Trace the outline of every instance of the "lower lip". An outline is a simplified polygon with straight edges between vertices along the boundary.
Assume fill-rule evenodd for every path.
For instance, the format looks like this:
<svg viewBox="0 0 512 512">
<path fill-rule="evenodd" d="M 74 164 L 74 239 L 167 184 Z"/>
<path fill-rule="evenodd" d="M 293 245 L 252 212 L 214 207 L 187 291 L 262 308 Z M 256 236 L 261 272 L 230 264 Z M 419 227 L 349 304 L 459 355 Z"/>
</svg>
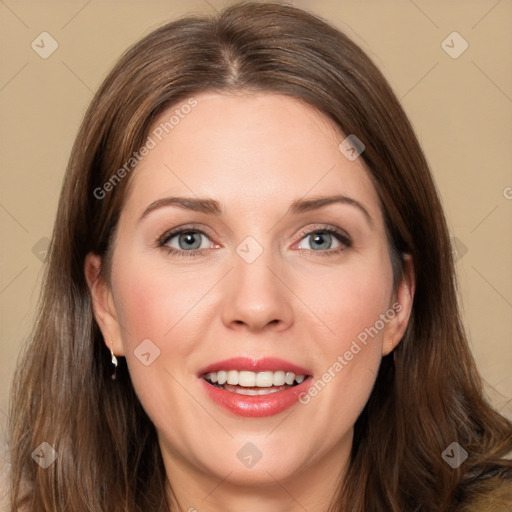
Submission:
<svg viewBox="0 0 512 512">
<path fill-rule="evenodd" d="M 298 402 L 298 398 L 300 394 L 306 392 L 311 383 L 312 378 L 308 377 L 301 383 L 293 387 L 284 390 L 271 393 L 267 395 L 243 395 L 216 387 L 208 383 L 205 379 L 201 378 L 202 384 L 209 397 L 217 404 L 238 416 L 251 417 L 263 417 L 275 415 L 289 408 Z"/>
</svg>

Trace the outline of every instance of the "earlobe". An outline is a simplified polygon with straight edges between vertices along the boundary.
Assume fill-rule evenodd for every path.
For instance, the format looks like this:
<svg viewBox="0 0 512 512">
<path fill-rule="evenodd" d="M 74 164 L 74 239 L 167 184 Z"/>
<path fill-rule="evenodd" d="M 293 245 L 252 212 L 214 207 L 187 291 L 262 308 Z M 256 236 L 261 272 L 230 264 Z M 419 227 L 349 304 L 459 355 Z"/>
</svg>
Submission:
<svg viewBox="0 0 512 512">
<path fill-rule="evenodd" d="M 120 334 L 120 328 L 114 303 L 112 293 L 110 287 L 101 274 L 101 257 L 93 253 L 88 253 L 85 259 L 84 271 L 87 284 L 89 289 L 94 316 L 97 323 L 101 331 L 106 345 L 110 351 L 111 347 L 116 355 L 124 355 L 124 352 Z"/>
<path fill-rule="evenodd" d="M 395 315 L 386 328 L 383 341 L 382 350 L 382 356 L 387 355 L 394 350 L 399 343 L 403 336 L 407 327 L 411 314 L 415 291 L 415 273 L 413 260 L 411 254 L 402 254 L 403 264 L 403 275 L 402 279 L 394 293 L 394 300 L 391 306 L 395 313 Z"/>
</svg>

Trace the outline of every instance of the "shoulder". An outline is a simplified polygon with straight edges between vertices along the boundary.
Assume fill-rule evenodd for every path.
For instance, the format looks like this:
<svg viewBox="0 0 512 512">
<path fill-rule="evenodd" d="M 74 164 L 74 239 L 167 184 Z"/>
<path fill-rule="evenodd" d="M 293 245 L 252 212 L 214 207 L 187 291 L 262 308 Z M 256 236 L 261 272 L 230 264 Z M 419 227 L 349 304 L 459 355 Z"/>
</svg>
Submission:
<svg viewBox="0 0 512 512">
<path fill-rule="evenodd" d="M 472 484 L 465 494 L 465 498 L 461 508 L 457 508 L 457 512 L 512 512 L 512 479 L 495 476 L 477 481 Z"/>
</svg>

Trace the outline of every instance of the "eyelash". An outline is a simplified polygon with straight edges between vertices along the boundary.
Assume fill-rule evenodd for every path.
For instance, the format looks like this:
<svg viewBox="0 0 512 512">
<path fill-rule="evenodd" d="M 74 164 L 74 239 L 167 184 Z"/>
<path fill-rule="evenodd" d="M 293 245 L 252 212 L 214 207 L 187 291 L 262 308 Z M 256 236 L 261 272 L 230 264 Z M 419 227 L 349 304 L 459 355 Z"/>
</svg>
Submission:
<svg viewBox="0 0 512 512">
<path fill-rule="evenodd" d="M 207 249 L 199 249 L 188 251 L 180 250 L 166 246 L 169 240 L 183 233 L 198 233 L 208 237 L 207 233 L 200 229 L 198 229 L 193 226 L 186 226 L 167 232 L 158 239 L 158 246 L 167 250 L 169 255 L 172 254 L 178 257 L 191 257 L 203 255 L 203 251 Z M 331 256 L 339 253 L 352 246 L 352 242 L 349 236 L 343 232 L 328 226 L 325 226 L 308 231 L 302 232 L 299 241 L 306 237 L 306 236 L 318 233 L 328 233 L 333 235 L 338 241 L 342 243 L 341 247 L 333 250 L 321 251 L 315 251 L 311 249 L 300 249 L 303 251 L 313 252 L 316 254 L 323 256 Z"/>
</svg>

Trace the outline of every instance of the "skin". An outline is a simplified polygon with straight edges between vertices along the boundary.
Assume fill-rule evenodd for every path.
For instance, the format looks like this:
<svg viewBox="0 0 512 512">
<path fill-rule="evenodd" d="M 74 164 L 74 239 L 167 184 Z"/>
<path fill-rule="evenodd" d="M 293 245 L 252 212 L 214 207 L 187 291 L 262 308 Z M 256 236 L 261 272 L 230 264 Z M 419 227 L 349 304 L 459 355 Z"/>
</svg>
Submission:
<svg viewBox="0 0 512 512">
<path fill-rule="evenodd" d="M 361 158 L 350 162 L 337 148 L 344 137 L 323 114 L 297 100 L 274 93 L 234 94 L 205 93 L 195 96 L 199 104 L 143 159 L 133 174 L 119 222 L 109 283 L 99 277 L 100 257 L 89 253 L 84 267 L 92 295 L 95 314 L 107 344 L 117 356 L 125 356 L 137 395 L 156 427 L 168 478 L 183 510 L 218 511 L 325 511 L 347 466 L 355 422 L 369 397 L 382 356 L 398 345 L 409 319 L 414 291 L 413 262 L 406 256 L 404 278 L 395 290 L 379 198 Z M 306 406 L 298 403 L 278 415 L 262 418 L 242 418 L 220 408 L 207 397 L 196 374 L 205 365 L 235 356 L 278 357 L 308 368 L 315 379 L 320 379 L 365 328 L 370 327 L 398 301 L 402 308 Z M 167 231 L 186 223 L 207 233 L 194 235 L 203 254 L 179 258 L 156 242 Z M 140 220 L 145 209 L 156 200 L 172 196 L 209 197 L 222 203 L 222 217 L 168 206 L 156 209 Z M 334 204 L 315 211 L 284 215 L 294 199 L 342 194 L 362 203 L 372 218 L 371 225 L 360 210 L 348 204 Z M 250 235 L 264 248 L 262 254 L 250 264 L 238 255 L 235 248 Z M 327 227 L 339 228 L 352 237 L 351 247 L 324 234 L 325 243 L 303 232 Z M 133 352 L 147 338 L 160 349 L 159 357 L 146 367 Z M 251 469 L 242 464 L 235 454 L 248 442 L 255 444 L 263 456 Z M 178 234 L 167 243 L 177 250 L 190 251 Z M 155 121 L 155 126 L 172 115 L 175 106 Z"/>
</svg>

